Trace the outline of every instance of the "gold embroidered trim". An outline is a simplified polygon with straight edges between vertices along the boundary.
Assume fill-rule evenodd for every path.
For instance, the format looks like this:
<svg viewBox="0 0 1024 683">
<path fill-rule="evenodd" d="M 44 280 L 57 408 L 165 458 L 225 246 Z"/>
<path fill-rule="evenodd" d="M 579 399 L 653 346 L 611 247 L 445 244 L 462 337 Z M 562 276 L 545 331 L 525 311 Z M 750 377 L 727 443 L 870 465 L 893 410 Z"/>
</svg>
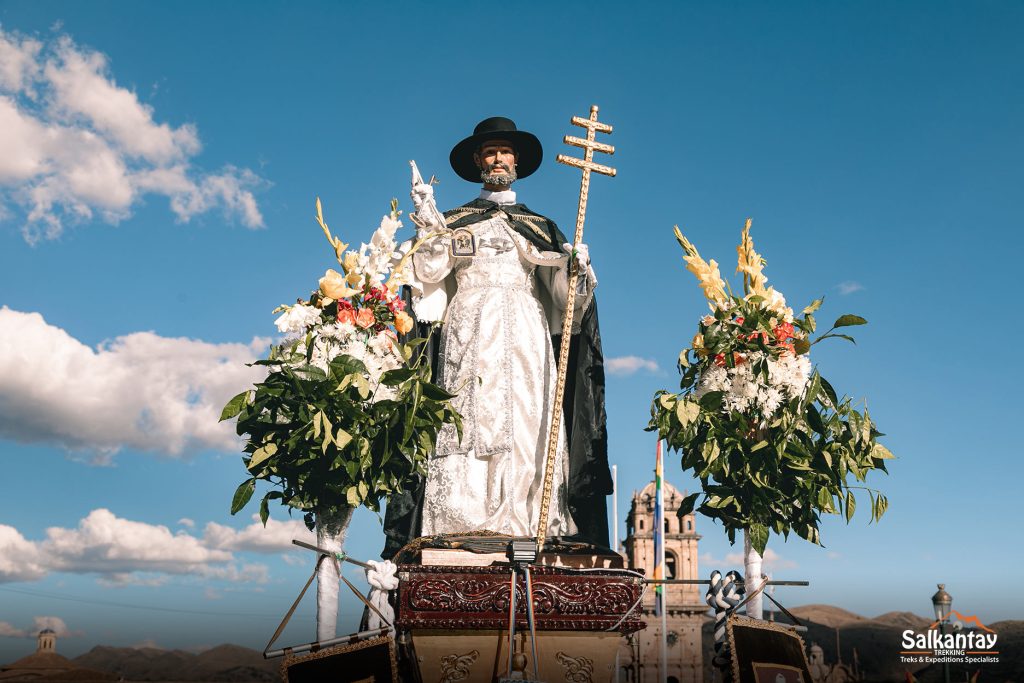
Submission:
<svg viewBox="0 0 1024 683">
<path fill-rule="evenodd" d="M 526 225 L 539 237 L 547 242 L 551 242 L 551 237 L 541 227 L 546 221 L 542 218 L 533 215 L 508 213 L 499 208 L 497 212 Z M 446 225 L 450 225 L 472 214 L 483 214 L 493 209 L 466 207 L 461 208 L 454 209 L 451 214 L 445 217 Z"/>
<path fill-rule="evenodd" d="M 537 236 L 548 242 L 551 240 L 550 236 L 542 230 L 540 226 L 544 220 L 535 216 L 520 214 L 509 214 L 511 218 L 523 223 L 530 227 Z"/>
<path fill-rule="evenodd" d="M 471 214 L 478 214 L 485 213 L 487 209 L 465 207 L 463 208 L 453 210 L 452 214 L 445 217 L 446 225 L 449 225 Z"/>
</svg>

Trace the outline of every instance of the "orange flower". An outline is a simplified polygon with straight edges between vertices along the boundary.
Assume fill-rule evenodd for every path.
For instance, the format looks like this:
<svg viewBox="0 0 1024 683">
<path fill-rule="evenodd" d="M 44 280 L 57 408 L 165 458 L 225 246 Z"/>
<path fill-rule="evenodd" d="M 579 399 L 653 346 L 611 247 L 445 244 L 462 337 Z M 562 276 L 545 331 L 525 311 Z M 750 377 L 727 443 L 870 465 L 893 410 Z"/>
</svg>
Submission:
<svg viewBox="0 0 1024 683">
<path fill-rule="evenodd" d="M 337 315 L 337 320 L 339 323 L 356 324 L 356 316 L 355 311 L 351 308 L 339 308 Z"/>
<path fill-rule="evenodd" d="M 413 328 L 413 318 L 403 311 L 398 311 L 395 315 L 395 322 L 394 322 L 396 330 L 401 334 L 406 334 Z"/>
<path fill-rule="evenodd" d="M 356 314 L 355 319 L 355 324 L 360 327 L 365 329 L 374 325 L 375 321 L 375 317 L 372 309 L 366 308 L 360 308 Z"/>
</svg>

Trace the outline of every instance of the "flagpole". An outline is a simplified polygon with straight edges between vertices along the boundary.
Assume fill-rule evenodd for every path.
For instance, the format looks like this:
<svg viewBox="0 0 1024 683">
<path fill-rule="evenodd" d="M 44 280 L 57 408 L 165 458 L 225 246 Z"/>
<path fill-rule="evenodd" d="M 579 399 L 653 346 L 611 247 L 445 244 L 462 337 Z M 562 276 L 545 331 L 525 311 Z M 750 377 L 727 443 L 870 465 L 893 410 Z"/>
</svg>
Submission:
<svg viewBox="0 0 1024 683">
<path fill-rule="evenodd" d="M 659 438 L 656 448 L 656 477 L 655 526 L 656 576 L 661 579 L 666 579 L 665 520 L 662 443 Z M 663 584 L 658 587 L 656 599 L 658 603 L 658 611 L 660 615 L 661 627 L 659 649 L 659 664 L 660 682 L 668 681 L 667 652 L 667 587 Z"/>
<path fill-rule="evenodd" d="M 617 465 L 611 465 L 612 488 L 612 550 L 617 553 L 619 552 L 618 520 L 617 497 Z M 613 683 L 619 683 L 620 663 L 620 656 L 618 647 L 615 654 Z"/>
<path fill-rule="evenodd" d="M 611 465 L 611 472 L 613 489 L 612 494 L 612 550 L 618 553 L 619 549 L 618 519 L 617 496 L 617 465 Z"/>
</svg>

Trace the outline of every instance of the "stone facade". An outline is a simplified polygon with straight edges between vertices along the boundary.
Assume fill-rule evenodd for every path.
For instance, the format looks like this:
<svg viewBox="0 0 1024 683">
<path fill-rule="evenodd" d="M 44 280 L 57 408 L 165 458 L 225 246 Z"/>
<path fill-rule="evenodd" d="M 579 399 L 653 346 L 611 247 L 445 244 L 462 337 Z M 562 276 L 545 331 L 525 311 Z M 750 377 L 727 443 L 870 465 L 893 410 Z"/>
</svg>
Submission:
<svg viewBox="0 0 1024 683">
<path fill-rule="evenodd" d="M 659 673 L 661 632 L 661 618 L 655 616 L 655 593 L 652 586 L 644 597 L 643 618 L 647 623 L 647 628 L 634 634 L 624 642 L 619 659 L 619 683 L 700 683 L 703 679 L 702 638 L 701 629 L 707 608 L 703 601 L 703 588 L 698 585 L 670 585 L 665 587 L 668 596 L 667 625 L 667 672 Z M 680 515 L 679 510 L 684 497 L 674 486 L 664 482 L 665 517 L 666 579 L 698 579 L 698 536 L 694 514 Z M 629 567 L 643 570 L 648 577 L 653 575 L 655 564 L 653 531 L 654 527 L 655 484 L 651 481 L 642 491 L 634 493 L 627 521 L 627 535 L 624 542 L 624 549 Z"/>
</svg>

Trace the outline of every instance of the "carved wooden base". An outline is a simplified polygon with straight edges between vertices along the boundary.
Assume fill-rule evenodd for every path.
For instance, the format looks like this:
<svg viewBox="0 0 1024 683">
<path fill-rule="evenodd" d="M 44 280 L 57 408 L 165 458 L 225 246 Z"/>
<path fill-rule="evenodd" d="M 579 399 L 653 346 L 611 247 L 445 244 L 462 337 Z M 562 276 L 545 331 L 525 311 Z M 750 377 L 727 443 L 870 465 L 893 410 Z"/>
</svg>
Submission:
<svg viewBox="0 0 1024 683">
<path fill-rule="evenodd" d="M 412 565 L 400 565 L 399 571 L 398 603 L 396 625 L 400 630 L 419 629 L 508 629 L 511 576 L 509 567 L 447 567 Z M 554 567 L 536 567 L 532 569 L 533 605 L 537 629 L 541 631 L 606 631 L 613 629 L 625 634 L 644 628 L 638 605 L 643 586 L 640 577 L 632 574 L 602 570 L 580 572 Z M 516 586 L 517 630 L 527 628 L 525 580 L 520 574 Z"/>
<path fill-rule="evenodd" d="M 508 630 L 465 630 L 413 629 L 412 637 L 421 679 L 425 683 L 492 683 L 508 674 Z M 623 636 L 616 632 L 545 631 L 537 634 L 537 659 L 540 680 L 545 682 L 608 683 L 614 680 L 615 657 Z M 529 634 L 516 634 L 517 649 L 527 657 L 525 673 L 527 679 L 535 681 L 532 651 Z"/>
</svg>

